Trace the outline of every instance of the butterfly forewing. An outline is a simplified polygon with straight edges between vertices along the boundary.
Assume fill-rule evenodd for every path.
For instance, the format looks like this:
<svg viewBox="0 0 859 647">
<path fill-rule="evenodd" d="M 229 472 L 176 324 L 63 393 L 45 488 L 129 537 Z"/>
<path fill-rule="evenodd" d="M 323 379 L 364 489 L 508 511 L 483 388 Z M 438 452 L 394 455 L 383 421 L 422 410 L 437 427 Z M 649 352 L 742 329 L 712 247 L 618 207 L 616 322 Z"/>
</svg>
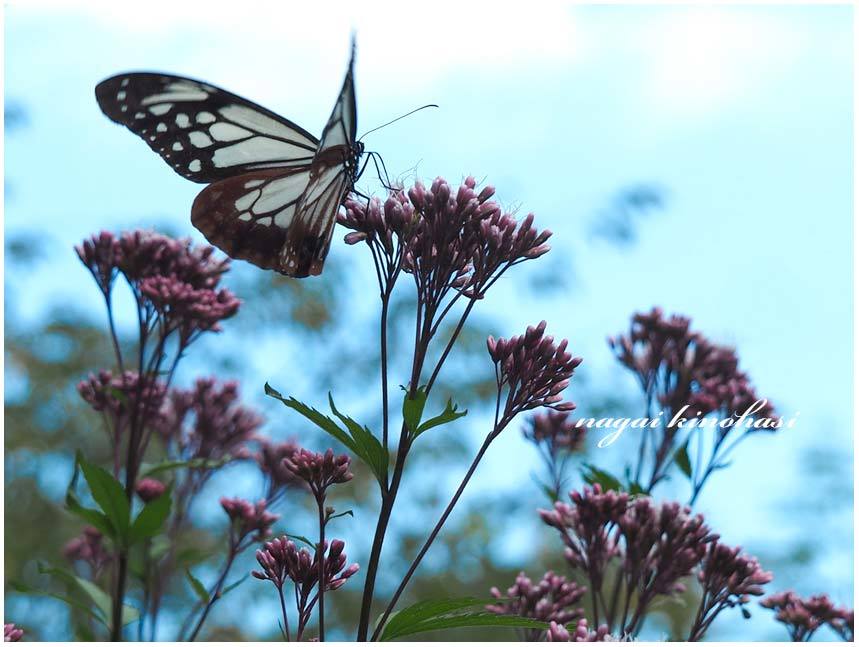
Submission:
<svg viewBox="0 0 859 647">
<path fill-rule="evenodd" d="M 96 98 L 103 112 L 114 121 L 123 125 L 139 136 L 179 174 L 195 182 L 208 183 L 261 168 L 309 167 L 318 146 L 318 140 L 299 126 L 260 106 L 212 85 L 187 78 L 155 73 L 127 73 L 108 78 L 96 87 Z"/>
<path fill-rule="evenodd" d="M 328 251 L 339 207 L 357 178 L 357 166 L 363 147 L 356 139 L 356 105 L 353 79 L 354 47 L 343 87 L 320 140 L 295 124 L 262 107 L 209 84 L 186 78 L 156 73 L 131 73 L 118 75 L 99 83 L 95 92 L 103 113 L 141 137 L 179 173 L 194 182 L 212 183 L 196 197 L 192 209 L 192 222 L 210 242 L 231 256 L 298 278 L 320 273 Z"/>
<path fill-rule="evenodd" d="M 280 259 L 281 271 L 293 276 L 317 275 L 321 273 L 324 261 L 329 249 L 337 214 L 343 200 L 355 181 L 357 164 L 362 151 L 362 145 L 356 142 L 356 104 L 353 77 L 354 50 L 340 94 L 325 128 L 310 170 L 309 182 L 297 205 L 295 217 L 288 232 Z"/>
</svg>

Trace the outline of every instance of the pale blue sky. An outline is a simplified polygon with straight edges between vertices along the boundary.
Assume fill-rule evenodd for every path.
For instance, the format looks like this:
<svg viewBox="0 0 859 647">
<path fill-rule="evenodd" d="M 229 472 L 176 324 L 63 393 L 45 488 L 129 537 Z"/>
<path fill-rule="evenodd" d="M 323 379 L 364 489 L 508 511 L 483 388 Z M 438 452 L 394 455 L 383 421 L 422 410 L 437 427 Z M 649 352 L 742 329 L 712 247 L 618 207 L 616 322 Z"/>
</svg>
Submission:
<svg viewBox="0 0 859 647">
<path fill-rule="evenodd" d="M 528 3 L 516 11 L 497 4 L 435 4 L 419 10 L 343 3 L 312 9 L 283 4 L 255 5 L 244 12 L 192 9 L 186 4 L 114 4 L 70 11 L 52 3 L 10 3 L 6 9 L 6 99 L 21 102 L 29 113 L 28 130 L 6 142 L 6 177 L 15 194 L 6 204 L 6 232 L 50 230 L 56 256 L 41 274 L 27 278 L 27 313 L 36 316 L 52 294 L 81 290 L 85 280 L 68 250 L 91 231 L 159 218 L 198 238 L 186 215 L 198 187 L 172 173 L 143 143 L 102 116 L 92 96 L 97 81 L 128 69 L 155 69 L 205 79 L 266 106 L 319 133 L 342 81 L 351 29 L 359 39 L 356 69 L 360 132 L 426 102 L 441 104 L 367 138 L 394 174 L 416 166 L 420 177 L 476 175 L 497 186 L 501 201 L 535 213 L 539 224 L 555 231 L 555 264 L 577 272 L 576 290 L 535 304 L 503 287 L 486 309 L 508 324 L 506 335 L 542 317 L 585 358 L 591 380 L 628 390 L 627 378 L 613 363 L 603 339 L 626 328 L 630 313 L 656 305 L 692 316 L 696 327 L 717 341 L 737 345 L 744 367 L 784 413 L 801 413 L 796 429 L 749 444 L 737 464 L 700 505 L 731 543 L 772 544 L 794 535 L 801 520 L 781 514 L 780 502 L 806 487 L 798 478 L 805 453 L 814 445 L 835 448 L 846 474 L 852 473 L 852 16 L 850 7 L 542 6 L 538 15 Z M 590 221 L 620 187 L 643 181 L 653 181 L 668 190 L 667 208 L 644 222 L 635 248 L 621 250 L 586 236 Z M 852 546 L 841 541 L 819 572 L 806 572 L 804 582 L 781 583 L 831 591 L 842 601 L 852 600 Z M 523 443 L 516 433 L 502 437 L 479 474 L 477 489 L 492 487 L 520 458 Z M 843 519 L 836 536 L 850 538 L 850 518 Z M 632 450 L 618 442 L 611 451 Z"/>
</svg>

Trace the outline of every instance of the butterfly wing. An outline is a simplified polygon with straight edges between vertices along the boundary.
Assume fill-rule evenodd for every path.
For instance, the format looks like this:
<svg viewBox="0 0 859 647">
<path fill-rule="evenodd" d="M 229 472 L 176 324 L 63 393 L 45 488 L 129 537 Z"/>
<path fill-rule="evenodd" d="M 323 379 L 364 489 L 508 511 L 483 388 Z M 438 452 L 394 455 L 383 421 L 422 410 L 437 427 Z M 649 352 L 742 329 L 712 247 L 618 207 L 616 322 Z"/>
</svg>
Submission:
<svg viewBox="0 0 859 647">
<path fill-rule="evenodd" d="M 338 211 L 347 193 L 351 190 L 357 175 L 357 166 L 364 146 L 356 142 L 357 112 L 353 77 L 354 41 L 352 55 L 340 94 L 325 128 L 310 170 L 307 187 L 298 200 L 291 225 L 288 230 L 280 257 L 280 271 L 291 276 L 300 277 L 320 274 L 329 249 Z"/>
<path fill-rule="evenodd" d="M 262 268 L 281 271 L 279 259 L 280 253 L 294 224 L 297 205 L 310 180 L 310 169 L 270 169 L 255 171 L 218 181 L 203 190 L 194 201 L 191 218 L 193 225 L 213 244 L 233 258 L 246 260 Z"/>
<path fill-rule="evenodd" d="M 208 183 L 256 170 L 271 168 L 309 168 L 320 143 L 315 137 L 294 123 L 264 108 L 231 93 L 206 83 L 183 77 L 144 72 L 121 74 L 102 81 L 96 88 L 96 97 L 101 109 L 111 120 L 125 126 L 140 137 L 180 175 L 195 182 Z"/>
</svg>

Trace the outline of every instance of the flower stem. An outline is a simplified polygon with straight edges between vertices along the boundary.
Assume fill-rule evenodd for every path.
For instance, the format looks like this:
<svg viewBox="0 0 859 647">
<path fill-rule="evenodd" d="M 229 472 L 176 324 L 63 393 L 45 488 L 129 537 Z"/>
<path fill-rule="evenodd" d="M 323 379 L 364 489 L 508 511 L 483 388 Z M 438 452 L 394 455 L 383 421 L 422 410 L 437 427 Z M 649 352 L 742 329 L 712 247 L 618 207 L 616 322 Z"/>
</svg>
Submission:
<svg viewBox="0 0 859 647">
<path fill-rule="evenodd" d="M 413 561 L 407 572 L 390 601 L 381 618 L 371 639 L 377 640 L 385 623 L 392 612 L 396 604 L 418 566 L 436 538 L 459 499 L 492 441 L 496 438 L 502 428 L 496 428 L 492 433 L 488 434 L 472 462 L 457 490 L 419 552 Z"/>
<path fill-rule="evenodd" d="M 238 551 L 235 546 L 231 545 L 227 560 L 219 578 L 215 586 L 209 594 L 209 599 L 196 625 L 189 638 L 190 642 L 194 642 L 205 621 L 212 607 L 219 597 L 224 584 Z"/>
<path fill-rule="evenodd" d="M 319 563 L 318 572 L 318 606 L 319 628 L 319 642 L 324 642 L 325 638 L 324 609 L 324 594 L 326 579 L 325 528 L 324 495 L 317 498 L 317 502 L 319 515 L 319 542 L 317 550 L 317 555 Z"/>
</svg>

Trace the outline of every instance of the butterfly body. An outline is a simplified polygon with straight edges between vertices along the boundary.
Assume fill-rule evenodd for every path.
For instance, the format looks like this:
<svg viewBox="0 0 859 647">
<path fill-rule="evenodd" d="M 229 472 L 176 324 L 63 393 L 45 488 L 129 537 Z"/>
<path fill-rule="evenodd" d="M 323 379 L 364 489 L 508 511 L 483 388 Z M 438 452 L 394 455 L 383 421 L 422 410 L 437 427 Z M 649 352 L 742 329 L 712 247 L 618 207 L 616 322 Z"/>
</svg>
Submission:
<svg viewBox="0 0 859 647">
<path fill-rule="evenodd" d="M 364 145 L 356 140 L 356 107 L 353 78 L 354 49 L 341 92 L 320 139 L 276 113 L 203 81 L 163 74 L 146 72 L 121 74 L 101 82 L 96 89 L 96 98 L 105 115 L 136 133 L 178 173 L 191 181 L 209 184 L 193 201 L 191 221 L 209 241 L 231 256 L 296 278 L 320 274 L 327 254 L 340 205 L 357 180 Z"/>
</svg>

